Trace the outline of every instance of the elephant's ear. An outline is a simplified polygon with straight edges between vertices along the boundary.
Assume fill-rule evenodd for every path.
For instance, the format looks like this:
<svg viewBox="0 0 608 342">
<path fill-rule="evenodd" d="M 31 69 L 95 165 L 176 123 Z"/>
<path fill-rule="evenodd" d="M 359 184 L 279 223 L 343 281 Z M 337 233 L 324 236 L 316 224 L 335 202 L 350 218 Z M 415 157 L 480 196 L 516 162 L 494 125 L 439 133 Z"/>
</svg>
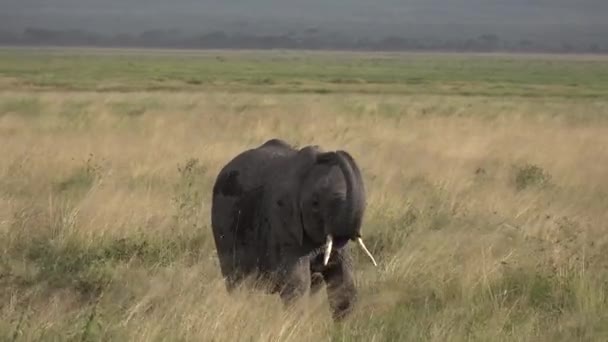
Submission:
<svg viewBox="0 0 608 342">
<path fill-rule="evenodd" d="M 271 216 L 271 222 L 280 240 L 293 242 L 299 246 L 303 245 L 304 231 L 304 227 L 300 216 L 301 212 L 299 201 L 301 187 L 303 180 L 317 161 L 317 156 L 321 153 L 318 146 L 308 146 L 299 150 L 289 163 L 289 170 L 280 170 L 287 175 L 286 181 L 281 184 L 277 184 L 273 191 L 274 195 L 271 212 L 277 213 Z"/>
</svg>

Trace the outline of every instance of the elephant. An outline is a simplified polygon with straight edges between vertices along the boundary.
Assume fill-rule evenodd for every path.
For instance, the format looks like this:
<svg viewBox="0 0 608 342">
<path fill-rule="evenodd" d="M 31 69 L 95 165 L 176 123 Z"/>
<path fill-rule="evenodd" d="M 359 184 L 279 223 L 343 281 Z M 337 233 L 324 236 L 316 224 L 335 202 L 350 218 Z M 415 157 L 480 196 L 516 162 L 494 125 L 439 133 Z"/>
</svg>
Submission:
<svg viewBox="0 0 608 342">
<path fill-rule="evenodd" d="M 236 155 L 220 171 L 213 186 L 211 213 L 211 225 L 221 273 L 229 293 L 246 279 L 262 280 L 270 294 L 278 294 L 286 308 L 307 294 L 315 293 L 324 282 L 333 320 L 341 320 L 351 312 L 357 299 L 357 291 L 354 281 L 352 258 L 345 247 L 349 241 L 355 241 L 376 267 L 376 261 L 363 242 L 360 229 L 366 206 L 365 189 L 360 169 L 351 155 L 343 150 L 325 152 L 317 144 L 296 149 L 283 140 L 275 138 Z"/>
</svg>

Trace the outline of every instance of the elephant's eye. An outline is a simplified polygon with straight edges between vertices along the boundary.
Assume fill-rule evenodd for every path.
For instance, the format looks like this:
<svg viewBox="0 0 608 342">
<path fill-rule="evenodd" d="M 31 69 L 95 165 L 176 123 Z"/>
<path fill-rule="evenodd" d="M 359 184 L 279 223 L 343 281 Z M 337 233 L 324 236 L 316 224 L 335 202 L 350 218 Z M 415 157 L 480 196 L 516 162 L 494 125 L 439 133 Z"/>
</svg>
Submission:
<svg viewBox="0 0 608 342">
<path fill-rule="evenodd" d="M 311 204 L 313 208 L 313 209 L 317 209 L 319 206 L 319 198 L 316 194 L 312 196 Z"/>
</svg>

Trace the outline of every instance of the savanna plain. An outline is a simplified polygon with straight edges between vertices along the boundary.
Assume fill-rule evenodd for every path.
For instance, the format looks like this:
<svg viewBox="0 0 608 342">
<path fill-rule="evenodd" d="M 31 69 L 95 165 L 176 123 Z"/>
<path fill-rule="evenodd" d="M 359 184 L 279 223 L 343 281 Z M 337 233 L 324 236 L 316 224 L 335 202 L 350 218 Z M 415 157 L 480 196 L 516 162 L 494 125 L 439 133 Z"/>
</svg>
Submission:
<svg viewBox="0 0 608 342">
<path fill-rule="evenodd" d="M 608 337 L 608 58 L 596 56 L 551 56 L 210 51 L 206 52 L 72 49 L 5 49 L 0 51 L 0 337 L 10 341 L 465 341 L 607 341 Z M 285 311 L 277 297 L 241 289 L 229 297 L 220 276 L 210 228 L 211 187 L 220 168 L 237 153 L 272 138 L 281 138 L 297 146 L 317 144 L 328 150 L 345 148 L 360 164 L 367 189 L 367 208 L 362 234 L 379 264 L 375 268 L 356 246 L 350 246 L 355 258 L 359 300 L 355 312 L 342 323 L 332 322 L 323 290 L 293 310 Z"/>
</svg>

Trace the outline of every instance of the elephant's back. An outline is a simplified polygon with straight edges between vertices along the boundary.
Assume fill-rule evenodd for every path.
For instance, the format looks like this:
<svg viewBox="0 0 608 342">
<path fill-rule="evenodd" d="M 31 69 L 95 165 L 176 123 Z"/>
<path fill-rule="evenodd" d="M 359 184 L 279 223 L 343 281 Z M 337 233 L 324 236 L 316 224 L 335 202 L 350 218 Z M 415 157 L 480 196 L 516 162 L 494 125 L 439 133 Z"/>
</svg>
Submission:
<svg viewBox="0 0 608 342">
<path fill-rule="evenodd" d="M 219 173 L 215 182 L 213 192 L 214 196 L 220 195 L 234 197 L 239 197 L 246 193 L 261 187 L 268 178 L 272 177 L 272 173 L 276 172 L 278 166 L 296 153 L 294 149 L 278 140 L 270 140 L 259 147 L 245 151 L 237 155 L 224 166 Z"/>
</svg>

